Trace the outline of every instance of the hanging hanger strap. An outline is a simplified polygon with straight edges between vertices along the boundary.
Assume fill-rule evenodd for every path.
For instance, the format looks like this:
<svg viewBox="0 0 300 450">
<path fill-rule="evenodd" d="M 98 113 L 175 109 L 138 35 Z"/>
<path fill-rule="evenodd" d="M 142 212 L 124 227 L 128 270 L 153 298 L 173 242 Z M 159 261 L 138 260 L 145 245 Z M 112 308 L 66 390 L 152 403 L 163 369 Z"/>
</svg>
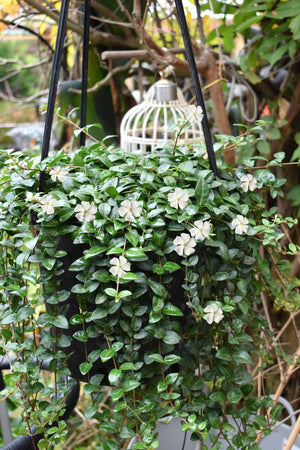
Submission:
<svg viewBox="0 0 300 450">
<path fill-rule="evenodd" d="M 81 97 L 80 122 L 80 127 L 81 129 L 86 126 L 87 99 L 88 70 L 89 50 L 89 39 L 90 17 L 90 0 L 85 0 L 84 7 L 84 25 L 83 42 L 82 65 L 82 74 Z M 82 131 L 80 134 L 80 146 L 85 146 L 86 133 Z"/>
<path fill-rule="evenodd" d="M 44 132 L 41 153 L 41 162 L 48 156 L 49 152 L 51 133 L 54 113 L 57 90 L 61 63 L 62 59 L 64 42 L 66 32 L 66 28 L 69 4 L 69 0 L 62 0 L 61 8 L 59 17 L 57 38 L 54 55 L 52 72 L 50 84 L 45 122 Z M 45 177 L 45 172 L 40 172 L 39 185 L 39 192 L 44 191 Z"/>
<path fill-rule="evenodd" d="M 69 0 L 62 0 L 61 9 L 59 17 L 57 37 L 54 55 L 52 72 L 49 91 L 43 139 L 41 153 L 41 162 L 49 155 L 50 142 L 54 113 L 58 84 L 60 69 L 62 60 L 64 43 L 66 32 L 67 21 L 69 5 Z M 89 30 L 90 18 L 90 0 L 85 0 L 84 7 L 84 22 L 83 45 L 82 70 L 81 100 L 80 127 L 83 128 L 86 124 L 87 85 L 88 73 Z M 39 181 L 39 192 L 44 191 L 45 177 L 45 172 L 41 171 Z M 85 134 L 83 131 L 80 135 L 80 145 L 85 145 Z"/>
<path fill-rule="evenodd" d="M 202 127 L 206 145 L 207 151 L 210 167 L 213 172 L 217 177 L 218 173 L 212 139 L 209 126 L 206 108 L 200 84 L 198 71 L 196 65 L 191 42 L 190 36 L 182 3 L 182 0 L 175 0 L 179 23 L 184 43 L 188 65 L 195 92 L 196 99 L 197 105 L 201 106 L 203 113 Z"/>
</svg>

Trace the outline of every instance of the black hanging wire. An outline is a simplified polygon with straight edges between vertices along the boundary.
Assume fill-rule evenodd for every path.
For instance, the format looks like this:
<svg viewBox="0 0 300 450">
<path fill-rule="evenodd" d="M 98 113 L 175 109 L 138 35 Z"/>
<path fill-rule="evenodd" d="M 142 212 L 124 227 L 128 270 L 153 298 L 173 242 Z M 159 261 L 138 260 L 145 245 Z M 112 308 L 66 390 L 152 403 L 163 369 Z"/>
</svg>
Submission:
<svg viewBox="0 0 300 450">
<path fill-rule="evenodd" d="M 83 43 L 82 66 L 82 83 L 81 92 L 80 127 L 81 129 L 86 126 L 87 97 L 88 70 L 89 43 L 89 38 L 90 16 L 90 0 L 85 0 L 84 7 L 84 26 Z M 82 131 L 80 134 L 80 146 L 85 146 L 86 133 Z"/>
<path fill-rule="evenodd" d="M 207 115 L 206 109 L 200 84 L 199 77 L 192 48 L 192 46 L 182 2 L 182 0 L 175 0 L 179 23 L 184 43 L 186 53 L 186 57 L 188 62 L 190 73 L 194 87 L 197 104 L 201 106 L 203 113 L 202 127 L 205 140 L 210 167 L 216 176 L 218 175 L 215 156 Z"/>
<path fill-rule="evenodd" d="M 60 69 L 62 59 L 65 36 L 69 5 L 69 0 L 62 0 L 60 13 L 59 17 L 57 37 L 54 55 L 52 72 L 48 97 L 47 111 L 46 114 L 44 131 L 41 154 L 41 162 L 48 156 L 49 152 L 51 134 L 54 112 L 57 91 Z M 45 178 L 45 172 L 41 171 L 39 179 L 39 192 L 42 192 L 44 188 Z"/>
</svg>

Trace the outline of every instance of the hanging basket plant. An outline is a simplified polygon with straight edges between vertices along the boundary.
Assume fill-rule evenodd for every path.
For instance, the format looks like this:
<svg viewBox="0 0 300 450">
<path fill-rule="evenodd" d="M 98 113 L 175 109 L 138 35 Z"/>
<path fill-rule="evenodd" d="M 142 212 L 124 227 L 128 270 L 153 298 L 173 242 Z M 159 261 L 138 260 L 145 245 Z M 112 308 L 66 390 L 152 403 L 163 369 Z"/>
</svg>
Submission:
<svg viewBox="0 0 300 450">
<path fill-rule="evenodd" d="M 260 309 L 260 294 L 263 288 L 278 298 L 282 287 L 272 281 L 270 263 L 262 259 L 260 248 L 276 262 L 281 236 L 280 224 L 282 219 L 275 209 L 265 212 L 264 197 L 268 191 L 274 199 L 280 193 L 283 179 L 276 179 L 268 167 L 249 171 L 241 167 L 234 171 L 218 160 L 219 178 L 215 177 L 209 167 L 204 147 L 175 147 L 170 144 L 148 155 L 126 154 L 121 150 L 98 143 L 66 155 L 63 151 L 53 153 L 40 164 L 37 158 L 17 153 L 1 151 L 0 231 L 1 235 L 0 287 L 1 291 L 1 357 L 11 358 L 11 371 L 6 378 L 6 395 L 19 388 L 24 400 L 25 414 L 29 422 L 40 429 L 59 418 L 64 405 L 64 397 L 57 395 L 63 388 L 59 377 L 66 375 L 85 381 L 84 391 L 92 397 L 85 414 L 106 431 L 102 449 L 124 449 L 131 438 L 136 437 L 134 449 L 155 449 L 160 438 L 154 431 L 157 419 L 168 415 L 181 417 L 183 431 L 191 430 L 193 439 L 203 441 L 208 435 L 213 444 L 224 438 L 235 448 L 255 448 L 256 431 L 269 425 L 262 416 L 253 417 L 260 406 L 272 406 L 272 399 L 258 399 L 253 376 L 257 360 L 268 361 L 265 343 L 271 336 Z M 50 360 L 50 369 L 56 373 L 54 395 L 49 396 L 51 388 L 40 379 L 40 361 Z M 62 425 L 48 432 L 47 439 L 41 441 L 41 448 L 62 439 L 66 432 Z M 45 171 L 45 192 L 38 193 L 39 170 Z M 246 425 L 236 433 L 227 417 L 232 417 Z M 239 139 L 239 146 L 256 138 L 248 135 Z M 108 407 L 99 408 L 105 397 Z M 286 219 L 290 227 L 294 220 Z"/>
</svg>

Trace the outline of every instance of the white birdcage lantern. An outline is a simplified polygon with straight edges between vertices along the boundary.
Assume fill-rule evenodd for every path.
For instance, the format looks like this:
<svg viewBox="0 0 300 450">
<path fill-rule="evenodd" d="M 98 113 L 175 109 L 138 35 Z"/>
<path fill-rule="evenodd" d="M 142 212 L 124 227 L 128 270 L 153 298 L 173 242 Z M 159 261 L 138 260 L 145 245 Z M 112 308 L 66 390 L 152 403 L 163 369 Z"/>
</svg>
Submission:
<svg viewBox="0 0 300 450">
<path fill-rule="evenodd" d="M 130 109 L 124 116 L 121 122 L 120 132 L 121 138 L 121 148 L 128 152 L 140 153 L 153 152 L 155 148 L 175 139 L 178 131 L 174 130 L 174 126 L 180 122 L 180 119 L 186 120 L 188 115 L 189 105 L 185 100 L 182 92 L 175 83 L 166 79 L 163 79 L 156 82 L 148 91 L 145 97 L 144 101 Z M 189 127 L 184 127 L 183 131 L 178 138 L 177 144 L 182 145 L 194 144 L 197 142 L 204 142 L 204 139 L 200 120 L 192 120 Z"/>
</svg>

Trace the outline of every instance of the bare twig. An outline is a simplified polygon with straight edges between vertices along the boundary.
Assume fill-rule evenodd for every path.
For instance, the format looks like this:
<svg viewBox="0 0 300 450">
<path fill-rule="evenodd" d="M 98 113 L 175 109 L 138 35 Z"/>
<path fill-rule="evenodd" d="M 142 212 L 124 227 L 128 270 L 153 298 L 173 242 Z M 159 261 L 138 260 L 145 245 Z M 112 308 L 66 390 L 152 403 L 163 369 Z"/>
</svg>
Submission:
<svg viewBox="0 0 300 450">
<path fill-rule="evenodd" d="M 122 66 L 114 67 L 116 68 L 111 69 L 103 79 L 98 82 L 93 86 L 86 91 L 89 93 L 93 93 L 97 91 L 102 87 L 109 84 L 110 80 L 118 73 L 128 70 L 136 60 L 132 59 Z M 70 88 L 72 89 L 68 90 L 75 93 L 79 94 L 82 92 L 79 90 Z"/>
<path fill-rule="evenodd" d="M 286 444 L 285 445 L 285 450 L 291 450 L 293 445 L 297 438 L 300 432 L 300 415 L 299 415 L 297 420 L 288 439 Z"/>
<path fill-rule="evenodd" d="M 288 366 L 286 372 L 282 378 L 276 391 L 273 398 L 273 405 L 272 407 L 268 409 L 266 416 L 267 420 L 270 418 L 272 408 L 278 403 L 278 399 L 282 394 L 291 376 L 299 367 L 298 362 L 299 357 L 300 359 L 300 345 L 294 354 L 293 358 L 293 362 Z M 260 442 L 263 436 L 263 432 L 259 431 L 257 436 L 256 443 Z"/>
</svg>

